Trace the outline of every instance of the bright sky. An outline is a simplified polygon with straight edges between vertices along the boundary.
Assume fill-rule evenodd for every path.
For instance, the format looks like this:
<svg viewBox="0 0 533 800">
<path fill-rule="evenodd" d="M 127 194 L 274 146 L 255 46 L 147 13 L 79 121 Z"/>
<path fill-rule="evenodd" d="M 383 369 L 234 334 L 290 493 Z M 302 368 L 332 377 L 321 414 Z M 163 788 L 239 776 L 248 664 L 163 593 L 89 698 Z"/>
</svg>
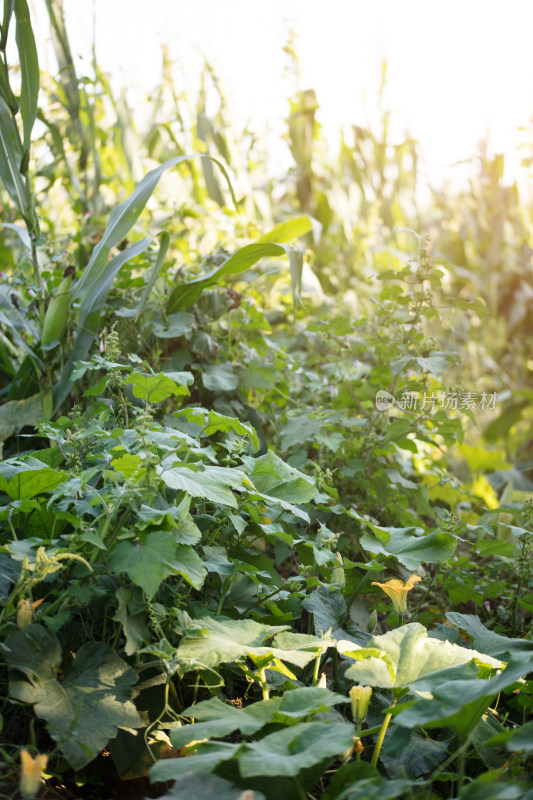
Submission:
<svg viewBox="0 0 533 800">
<path fill-rule="evenodd" d="M 140 97 L 157 84 L 161 67 L 161 43 L 168 44 L 171 59 L 182 62 L 187 79 L 196 82 L 201 62 L 199 51 L 205 53 L 230 90 L 238 118 L 252 120 L 256 126 L 287 117 L 287 95 L 293 90 L 285 74 L 287 58 L 283 51 L 290 27 L 297 33 L 303 88 L 315 88 L 321 108 L 319 119 L 333 142 L 340 124 L 366 124 L 362 93 L 366 92 L 369 108 L 380 81 L 380 61 L 386 55 L 389 64 L 387 101 L 402 132 L 406 128 L 422 143 L 426 173 L 435 178 L 453 177 L 452 163 L 473 155 L 478 142 L 490 132 L 491 151 L 510 153 L 527 134 L 519 134 L 516 127 L 528 124 L 533 113 L 533 48 L 530 41 L 533 28 L 533 2 L 527 0 L 396 0 L 211 0 L 63 0 L 73 53 L 79 59 L 80 73 L 89 72 L 95 8 L 97 57 L 101 66 L 112 74 L 116 86 L 135 86 L 134 97 Z M 41 20 L 39 38 L 47 36 L 46 14 L 39 0 L 32 0 Z M 508 159 L 509 177 L 514 177 L 513 159 Z"/>
</svg>

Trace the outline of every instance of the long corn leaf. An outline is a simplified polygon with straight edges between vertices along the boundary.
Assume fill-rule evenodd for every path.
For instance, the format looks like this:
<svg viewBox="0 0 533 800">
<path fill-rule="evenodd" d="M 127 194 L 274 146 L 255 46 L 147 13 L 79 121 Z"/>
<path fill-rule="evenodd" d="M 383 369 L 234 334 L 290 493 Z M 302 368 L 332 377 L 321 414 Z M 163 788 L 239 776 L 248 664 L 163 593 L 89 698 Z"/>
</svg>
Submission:
<svg viewBox="0 0 533 800">
<path fill-rule="evenodd" d="M 89 350 L 98 332 L 102 313 L 108 293 L 121 267 L 127 262 L 147 249 L 154 237 L 146 237 L 122 251 L 106 264 L 99 277 L 99 281 L 94 281 L 86 290 L 80 307 L 78 329 L 70 354 L 64 367 L 59 381 L 54 390 L 54 413 L 61 407 L 72 387 L 70 378 L 75 361 L 83 359 Z"/>
<path fill-rule="evenodd" d="M 321 232 L 321 223 L 306 215 L 302 215 L 280 224 L 259 238 L 257 242 L 245 246 L 235 253 L 222 264 L 207 274 L 177 286 L 171 293 L 167 307 L 168 314 L 191 307 L 207 287 L 216 283 L 224 276 L 243 272 L 265 256 L 275 256 L 286 255 L 289 260 L 293 305 L 295 309 L 300 296 L 303 261 L 303 253 L 285 244 L 312 231 L 316 242 Z"/>
<path fill-rule="evenodd" d="M 193 158 L 207 158 L 217 164 L 221 170 L 227 182 L 233 201 L 237 206 L 235 197 L 228 174 L 221 162 L 209 156 L 201 154 L 179 156 L 169 160 L 145 175 L 128 198 L 112 210 L 110 217 L 102 238 L 94 250 L 90 260 L 82 276 L 76 285 L 73 294 L 74 298 L 82 296 L 90 285 L 98 283 L 100 276 L 105 268 L 111 248 L 115 246 L 124 239 L 140 215 L 164 172 L 176 165 Z"/>
<path fill-rule="evenodd" d="M 135 319 L 137 320 L 148 299 L 151 291 L 160 273 L 163 266 L 170 242 L 170 238 L 168 233 L 165 230 L 161 235 L 161 239 L 160 248 L 155 262 L 152 268 L 149 279 L 142 296 L 137 307 Z"/>
<path fill-rule="evenodd" d="M 36 46 L 30 19 L 30 14 L 26 0 L 15 0 L 16 38 L 19 55 L 21 75 L 20 109 L 23 125 L 23 162 L 27 162 L 32 130 L 37 115 L 39 87 L 39 66 Z M 21 172 L 26 172 L 25 163 L 21 167 Z"/>
<path fill-rule="evenodd" d="M 191 307 L 206 288 L 219 282 L 222 277 L 229 275 L 234 275 L 244 272 L 262 258 L 266 256 L 280 256 L 287 255 L 291 268 L 291 278 L 293 273 L 298 282 L 298 268 L 292 266 L 296 251 L 289 245 L 267 242 L 257 242 L 243 247 L 235 253 L 222 264 L 207 274 L 175 287 L 170 296 L 167 306 L 167 313 L 171 314 Z M 299 283 L 297 283 L 293 291 L 293 298 L 296 298 Z"/>
<path fill-rule="evenodd" d="M 23 217 L 27 222 L 28 216 L 26 204 L 26 193 L 24 183 L 19 170 L 22 156 L 19 133 L 14 120 L 4 100 L 0 96 L 0 177 L 11 199 Z"/>
<path fill-rule="evenodd" d="M 7 43 L 10 21 L 14 10 L 15 0 L 4 0 L 4 9 L 2 27 L 1 35 L 0 40 L 0 50 L 4 53 Z"/>
<path fill-rule="evenodd" d="M 283 222 L 276 226 L 257 240 L 259 242 L 266 242 L 287 243 L 312 231 L 314 244 L 317 244 L 320 238 L 322 227 L 321 223 L 317 220 L 307 215 L 302 215 Z"/>
</svg>

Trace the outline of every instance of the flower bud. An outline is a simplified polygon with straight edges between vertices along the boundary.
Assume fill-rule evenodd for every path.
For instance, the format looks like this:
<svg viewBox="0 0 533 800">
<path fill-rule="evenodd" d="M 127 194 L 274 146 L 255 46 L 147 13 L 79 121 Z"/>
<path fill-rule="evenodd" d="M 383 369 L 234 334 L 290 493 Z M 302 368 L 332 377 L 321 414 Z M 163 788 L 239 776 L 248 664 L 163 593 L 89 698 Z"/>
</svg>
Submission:
<svg viewBox="0 0 533 800">
<path fill-rule="evenodd" d="M 325 673 L 321 673 L 321 675 L 317 685 L 319 689 L 320 688 L 327 688 L 327 682 L 326 675 Z"/>
<path fill-rule="evenodd" d="M 372 687 L 357 685 L 350 690 L 350 695 L 352 716 L 355 723 L 362 723 L 366 718 L 369 703 L 372 692 Z"/>
<path fill-rule="evenodd" d="M 28 599 L 21 599 L 18 604 L 17 611 L 17 624 L 20 629 L 27 627 L 32 622 L 34 610 L 43 602 L 43 598 L 33 602 Z"/>
<path fill-rule="evenodd" d="M 21 794 L 26 798 L 33 798 L 39 790 L 41 785 L 41 777 L 42 773 L 46 768 L 48 761 L 48 756 L 45 754 L 39 754 L 33 759 L 27 750 L 23 749 L 20 752 L 21 765 L 20 784 L 19 786 Z"/>
<path fill-rule="evenodd" d="M 337 552 L 336 555 L 339 566 L 335 566 L 332 571 L 332 583 L 335 584 L 341 588 L 344 588 L 346 583 L 345 574 L 343 566 L 343 560 L 340 552 Z"/>
</svg>

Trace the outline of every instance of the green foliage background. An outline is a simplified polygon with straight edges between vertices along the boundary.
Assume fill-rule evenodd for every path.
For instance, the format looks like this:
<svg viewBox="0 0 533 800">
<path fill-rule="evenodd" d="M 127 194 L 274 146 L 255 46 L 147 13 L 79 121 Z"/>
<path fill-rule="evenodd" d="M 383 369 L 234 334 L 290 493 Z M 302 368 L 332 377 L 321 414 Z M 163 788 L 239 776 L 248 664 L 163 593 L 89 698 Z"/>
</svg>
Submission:
<svg viewBox="0 0 533 800">
<path fill-rule="evenodd" d="M 503 157 L 479 153 L 467 191 L 438 190 L 420 207 L 417 142 L 392 140 L 382 84 L 377 128 L 354 127 L 335 155 L 328 155 L 320 134 L 318 97 L 306 88 L 291 98 L 285 138 L 294 163 L 282 182 L 266 172 L 265 143 L 253 130 L 236 131 L 216 75 L 206 62 L 198 97 L 176 91 L 165 55 L 162 80 L 142 125 L 94 62 L 90 76 L 75 73 L 60 0 L 46 0 L 59 68 L 57 77 L 40 73 L 27 0 L 4 1 L 0 43 L 0 176 L 2 183 L 0 321 L 0 648 L 2 790 L 8 798 L 18 794 L 21 749 L 48 754 L 48 767 L 25 796 L 102 797 L 113 779 L 123 794 L 148 774 L 159 797 L 363 800 L 371 798 L 533 798 L 531 782 L 532 535 L 531 384 L 531 212 L 517 189 L 503 182 Z M 404 610 L 394 594 L 392 607 L 379 585 L 420 576 Z M 373 687 L 367 711 L 349 700 L 351 686 Z M 19 53 L 19 70 L 7 64 L 7 43 L 14 37 Z M 380 390 L 397 399 L 388 411 L 375 405 Z M 453 391 L 457 405 L 442 403 Z"/>
</svg>

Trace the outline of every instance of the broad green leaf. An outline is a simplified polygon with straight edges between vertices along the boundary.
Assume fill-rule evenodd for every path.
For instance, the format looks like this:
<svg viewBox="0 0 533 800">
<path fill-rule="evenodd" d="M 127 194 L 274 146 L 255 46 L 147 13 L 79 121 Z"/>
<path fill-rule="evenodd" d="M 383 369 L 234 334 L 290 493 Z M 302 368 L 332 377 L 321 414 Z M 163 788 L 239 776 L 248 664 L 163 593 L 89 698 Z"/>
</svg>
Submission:
<svg viewBox="0 0 533 800">
<path fill-rule="evenodd" d="M 529 721 L 517 729 L 512 732 L 506 743 L 506 749 L 510 752 L 516 752 L 520 751 L 529 754 L 533 754 L 533 721 Z"/>
<path fill-rule="evenodd" d="M 346 677 L 361 684 L 388 688 L 408 686 L 415 681 L 427 675 L 458 665 L 467 663 L 473 660 L 495 669 L 502 667 L 502 662 L 474 650 L 470 650 L 448 642 L 429 637 L 426 629 L 418 623 L 410 623 L 379 636 L 371 636 L 367 647 L 358 649 L 348 648 L 344 642 L 339 644 L 340 652 L 358 660 L 346 670 Z"/>
<path fill-rule="evenodd" d="M 226 432 L 233 432 L 241 436 L 247 436 L 250 440 L 254 447 L 259 447 L 259 441 L 255 430 L 252 425 L 243 422 L 236 418 L 223 415 L 213 410 L 210 410 L 201 432 L 201 436 L 210 436 L 219 431 Z"/>
<path fill-rule="evenodd" d="M 296 506 L 280 498 L 274 497 L 267 494 L 257 492 L 253 494 L 254 498 L 262 499 L 268 504 L 275 506 L 279 505 L 285 510 L 308 523 L 310 520 L 309 515 Z"/>
<path fill-rule="evenodd" d="M 336 705 L 349 702 L 349 697 L 333 692 L 328 689 L 314 686 L 298 688 L 285 693 L 279 707 L 279 713 L 289 717 L 298 719 L 312 714 L 329 711 Z"/>
<path fill-rule="evenodd" d="M 169 468 L 165 468 L 161 465 L 156 468 L 164 483 L 171 488 L 184 491 L 192 497 L 203 498 L 215 503 L 237 508 L 237 501 L 228 485 L 228 481 L 207 468 L 205 470 L 196 472 L 186 466 Z"/>
<path fill-rule="evenodd" d="M 262 658 L 266 656 L 279 659 L 301 667 L 310 662 L 323 648 L 323 644 L 312 645 L 307 641 L 302 642 L 302 646 L 295 646 L 292 641 L 287 648 L 279 646 L 284 643 L 275 639 L 270 647 L 265 641 L 288 627 L 263 625 L 250 619 L 236 620 L 206 617 L 201 619 L 203 630 L 183 637 L 176 656 L 184 662 L 189 662 L 190 668 L 215 667 L 222 663 L 242 660 L 248 657 Z"/>
<path fill-rule="evenodd" d="M 174 314 L 170 314 L 164 321 L 155 321 L 152 326 L 153 334 L 159 338 L 178 338 L 190 332 L 193 328 L 195 323 L 195 319 L 193 315 L 187 312 L 179 312 Z"/>
<path fill-rule="evenodd" d="M 409 798 L 415 788 L 412 780 L 384 778 L 368 761 L 353 761 L 339 767 L 332 776 L 328 789 L 324 795 L 323 800 L 393 800 L 398 797 Z"/>
<path fill-rule="evenodd" d="M 69 672 L 59 681 L 57 677 L 61 663 L 61 649 L 57 638 L 40 625 L 31 625 L 11 636 L 6 642 L 4 657 L 11 669 L 10 690 L 14 698 L 34 705 L 35 713 L 46 721 L 51 736 L 60 743 L 60 749 L 74 769 L 80 769 L 96 756 L 121 727 L 134 728 L 140 727 L 141 721 L 131 699 L 131 687 L 138 680 L 135 671 L 119 658 L 109 646 L 95 643 L 85 643 L 77 653 Z"/>
<path fill-rule="evenodd" d="M 239 753 L 239 766 L 241 775 L 245 778 L 254 776 L 267 775 L 289 776 L 296 777 L 300 771 L 337 756 L 352 746 L 355 730 L 353 725 L 348 723 L 336 723 L 312 722 L 310 723 L 299 723 L 288 728 L 269 734 L 258 741 L 244 744 Z"/>
<path fill-rule="evenodd" d="M 270 449 L 267 454 L 255 459 L 243 459 L 244 462 L 252 467 L 249 473 L 250 477 L 258 491 L 275 498 L 294 504 L 306 503 L 313 499 L 316 493 L 316 488 L 313 479 L 286 463 Z"/>
<path fill-rule="evenodd" d="M 23 125 L 23 150 L 26 155 L 29 148 L 32 130 L 37 115 L 39 88 L 39 66 L 36 46 L 30 19 L 29 9 L 26 0 L 15 0 L 16 38 L 20 62 L 21 78 L 20 109 Z"/>
<path fill-rule="evenodd" d="M 413 780 L 430 773 L 441 763 L 446 759 L 447 753 L 441 742 L 435 742 L 426 735 L 421 735 L 417 730 L 407 730 L 398 726 L 394 726 L 388 732 L 384 742 L 384 746 L 380 754 L 380 760 L 391 778 L 398 778 L 405 776 Z"/>
<path fill-rule="evenodd" d="M 190 393 L 187 386 L 192 384 L 193 380 L 192 374 L 188 372 L 176 373 L 160 373 L 157 375 L 150 375 L 138 372 L 134 372 L 125 379 L 124 384 L 133 386 L 133 396 L 143 399 L 152 404 L 161 402 L 172 395 L 177 396 L 188 396 Z"/>
<path fill-rule="evenodd" d="M 458 796 L 459 800 L 533 800 L 533 789 L 530 788 L 530 781 L 522 783 L 506 780 L 501 781 L 497 779 L 501 776 L 501 770 L 491 770 L 481 775 L 463 787 Z"/>
<path fill-rule="evenodd" d="M 227 703 L 222 702 L 219 698 L 215 697 L 184 710 L 183 716 L 191 716 L 201 721 L 172 731 L 170 738 L 175 749 L 178 749 L 191 742 L 209 738 L 222 738 L 237 730 L 247 736 L 256 732 L 273 719 L 280 701 L 276 700 L 272 705 L 270 719 L 263 719 L 259 716 L 254 717 L 249 714 L 247 709 L 239 709 Z"/>
<path fill-rule="evenodd" d="M 187 774 L 174 783 L 172 787 L 160 800 L 196 800 L 238 800 L 239 797 L 244 799 L 246 796 L 240 788 L 214 774 Z M 253 800 L 265 800 L 265 795 L 254 788 L 253 793 Z M 251 794 L 248 800 L 252 800 Z M 157 769 L 154 765 L 153 770 Z"/>
<path fill-rule="evenodd" d="M 232 392 L 237 388 L 238 382 L 238 378 L 232 368 L 229 364 L 208 365 L 203 369 L 201 374 L 203 384 L 205 388 L 216 393 L 221 392 Z"/>
<path fill-rule="evenodd" d="M 131 480 L 140 480 L 146 473 L 145 461 L 141 455 L 129 453 L 125 453 L 113 458 L 110 463 L 113 468 L 123 474 L 126 479 Z M 113 452 L 124 452 L 122 448 L 115 448 Z"/>
<path fill-rule="evenodd" d="M 25 468 L 17 470 L 15 475 L 9 480 L 6 479 L 5 474 L 0 474 L 0 489 L 4 491 L 14 500 L 27 500 L 45 492 L 49 492 L 61 483 L 66 480 L 66 474 L 47 467 L 28 468 L 25 464 Z"/>
<path fill-rule="evenodd" d="M 496 633 L 486 628 L 477 615 L 465 614 L 454 612 L 447 612 L 446 617 L 451 623 L 464 630 L 472 637 L 475 645 L 479 650 L 492 656 L 498 656 L 503 657 L 507 653 L 518 656 L 528 653 L 533 655 L 533 641 L 517 638 L 509 638 Z"/>
<path fill-rule="evenodd" d="M 361 546 L 372 554 L 394 555 L 408 570 L 414 571 L 422 563 L 444 562 L 449 560 L 455 551 L 457 544 L 457 538 L 452 534 L 442 530 L 437 530 L 425 535 L 420 535 L 420 529 L 415 527 L 402 528 L 388 527 L 381 527 L 360 517 L 356 512 L 351 511 L 350 515 L 359 520 L 371 528 L 375 535 L 364 534 L 360 539 Z"/>
<path fill-rule="evenodd" d="M 337 591 L 332 591 L 325 587 L 319 587 L 303 601 L 303 607 L 314 615 L 314 627 L 317 634 L 321 633 L 325 635 L 329 631 L 331 631 L 333 639 L 340 635 L 341 639 L 343 634 L 342 628 L 347 616 L 347 609 L 345 600 L 341 592 Z"/>
<path fill-rule="evenodd" d="M 199 745 L 196 753 L 182 758 L 165 759 L 158 762 L 150 769 L 150 777 L 152 781 L 165 781 L 178 780 L 189 773 L 208 773 L 213 771 L 217 765 L 232 758 L 238 750 L 241 745 L 215 741 L 203 743 Z"/>
<path fill-rule="evenodd" d="M 126 641 L 125 649 L 126 655 L 132 655 L 139 651 L 145 643 L 150 640 L 150 633 L 148 628 L 146 615 L 142 612 L 130 613 L 130 604 L 135 605 L 134 597 L 132 592 L 124 587 L 119 587 L 116 592 L 116 596 L 118 603 L 118 607 L 112 618 L 121 623 Z"/>
<path fill-rule="evenodd" d="M 133 543 L 129 541 L 120 542 L 114 549 L 109 558 L 110 564 L 120 572 L 125 572 L 135 584 L 141 587 L 150 598 L 154 596 L 163 580 L 171 575 L 180 575 L 196 589 L 200 589 L 205 579 L 207 572 L 200 558 L 191 547 L 184 545 L 178 545 L 172 531 L 154 531 L 148 535 L 144 541 Z"/>
<path fill-rule="evenodd" d="M 21 400 L 15 400 L 4 403 L 0 408 L 0 441 L 5 440 L 15 432 L 26 426 L 35 426 L 39 420 L 43 418 L 42 404 L 40 395 L 35 395 Z"/>
<path fill-rule="evenodd" d="M 418 698 L 415 702 L 399 709 L 395 722 L 404 727 L 411 728 L 419 725 L 430 728 L 449 726 L 464 736 L 475 727 L 485 710 L 499 693 L 515 684 L 530 670 L 530 659 L 512 661 L 499 673 L 488 680 L 474 679 L 439 680 L 438 674 L 429 676 L 429 684 L 424 677 L 411 687 L 419 691 L 431 691 L 432 699 Z"/>
<path fill-rule="evenodd" d="M 496 419 L 492 420 L 484 429 L 483 434 L 485 441 L 492 443 L 500 439 L 506 439 L 510 430 L 521 418 L 525 408 L 530 407 L 531 403 L 530 399 L 519 398 L 508 403 Z"/>
<path fill-rule="evenodd" d="M 0 553 L 0 598 L 8 595 L 12 585 L 19 577 L 21 569 L 21 565 L 20 561 L 16 561 L 8 555 L 4 553 Z"/>
</svg>

